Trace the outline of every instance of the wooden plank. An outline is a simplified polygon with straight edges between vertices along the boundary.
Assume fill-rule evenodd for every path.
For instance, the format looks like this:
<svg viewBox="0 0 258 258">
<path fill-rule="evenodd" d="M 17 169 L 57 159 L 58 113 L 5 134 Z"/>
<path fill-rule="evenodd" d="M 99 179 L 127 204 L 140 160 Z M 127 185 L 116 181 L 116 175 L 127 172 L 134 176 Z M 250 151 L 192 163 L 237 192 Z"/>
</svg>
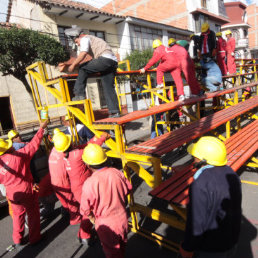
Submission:
<svg viewBox="0 0 258 258">
<path fill-rule="evenodd" d="M 143 110 L 135 111 L 121 117 L 117 118 L 108 118 L 96 121 L 93 123 L 100 124 L 104 124 L 108 123 L 113 124 L 120 124 L 120 125 L 145 117 L 160 113 L 165 112 L 169 110 L 176 109 L 186 105 L 191 105 L 204 100 L 212 98 L 235 92 L 237 90 L 243 89 L 249 87 L 254 87 L 258 85 L 258 82 L 254 82 L 256 83 L 251 83 L 228 89 L 211 93 L 206 93 L 204 96 L 200 97 L 195 97 L 187 99 L 186 100 L 182 102 L 180 101 L 176 101 L 168 103 L 162 104 L 161 105 L 152 107 L 147 110 Z"/>
<path fill-rule="evenodd" d="M 227 149 L 228 162 L 227 165 L 231 166 L 234 171 L 237 171 L 252 155 L 256 151 L 258 147 L 258 120 L 256 120 L 249 124 L 231 137 L 225 142 Z M 168 179 L 160 184 L 157 188 L 153 189 L 149 194 L 156 197 L 167 201 L 170 203 L 174 203 L 182 205 L 186 205 L 189 200 L 189 188 L 193 180 L 193 176 L 196 170 L 192 164 L 185 167 L 178 171 Z"/>
<path fill-rule="evenodd" d="M 147 141 L 133 146 L 126 150 L 126 152 L 130 152 L 137 153 L 160 156 L 192 140 L 193 140 L 207 132 L 212 130 L 228 121 L 233 119 L 238 116 L 243 114 L 248 111 L 258 106 L 258 96 L 247 100 L 236 105 L 223 110 L 219 111 L 214 114 L 210 115 L 183 127 L 175 130 L 171 132 L 166 133 L 153 139 Z M 155 149 L 151 148 L 146 148 L 147 146 L 156 147 Z M 144 148 L 141 148 L 142 145 Z"/>
</svg>

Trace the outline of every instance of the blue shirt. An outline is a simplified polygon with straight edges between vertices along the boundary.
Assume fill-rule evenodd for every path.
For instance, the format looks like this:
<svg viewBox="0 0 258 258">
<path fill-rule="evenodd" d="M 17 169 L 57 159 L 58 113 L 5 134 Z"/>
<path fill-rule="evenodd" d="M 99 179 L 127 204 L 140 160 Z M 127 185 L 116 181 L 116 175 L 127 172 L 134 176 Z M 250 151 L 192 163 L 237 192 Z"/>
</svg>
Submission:
<svg viewBox="0 0 258 258">
<path fill-rule="evenodd" d="M 202 74 L 202 77 L 215 77 L 217 82 L 220 83 L 222 83 L 222 74 L 220 69 L 218 65 L 211 59 L 209 62 L 204 62 L 202 59 L 200 63 L 203 70 L 204 70 L 204 74 Z"/>
<path fill-rule="evenodd" d="M 26 144 L 24 143 L 13 142 L 13 144 L 12 145 L 15 150 L 18 150 L 24 147 Z"/>
</svg>

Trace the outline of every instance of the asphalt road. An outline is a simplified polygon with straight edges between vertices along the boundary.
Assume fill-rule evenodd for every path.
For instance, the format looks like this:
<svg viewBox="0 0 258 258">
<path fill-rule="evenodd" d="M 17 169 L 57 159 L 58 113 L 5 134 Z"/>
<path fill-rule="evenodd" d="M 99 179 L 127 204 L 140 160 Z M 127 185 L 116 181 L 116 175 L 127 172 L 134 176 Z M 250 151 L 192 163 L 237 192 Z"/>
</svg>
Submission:
<svg viewBox="0 0 258 258">
<path fill-rule="evenodd" d="M 70 226 L 69 221 L 61 216 L 60 211 L 60 203 L 56 202 L 55 211 L 50 219 L 41 221 L 41 229 L 43 240 L 36 246 L 24 245 L 21 250 L 6 251 L 6 248 L 12 244 L 12 221 L 8 213 L 7 207 L 0 208 L 0 258 L 17 257 L 66 258 L 77 258 L 81 257 L 96 258 L 105 258 L 99 241 L 94 246 L 87 249 L 77 241 L 77 237 L 78 226 Z M 242 184 L 243 196 L 242 209 L 243 207 L 243 213 L 241 233 L 236 258 L 258 258 L 258 240 L 257 236 L 258 218 L 258 208 L 257 204 L 258 196 L 258 172 L 253 169 L 244 168 L 239 174 L 242 180 L 257 182 L 257 185 L 244 183 Z M 161 248 L 155 243 L 134 233 L 130 232 L 128 236 L 128 242 L 126 250 L 126 258 L 156 258 L 177 257 L 177 254 L 165 248 Z M 139 220 L 144 227 L 148 229 L 165 235 L 169 239 L 179 242 L 183 239 L 183 233 L 176 231 L 166 225 L 152 221 L 147 218 L 139 216 Z M 163 209 L 166 204 L 161 202 L 157 204 L 148 194 L 150 188 L 135 175 L 133 176 L 134 196 L 136 201 L 144 205 L 160 205 Z M 170 165 L 184 163 L 190 156 L 181 157 L 185 150 L 181 149 L 180 151 L 176 151 L 171 153 L 164 158 L 164 161 Z M 149 132 L 148 126 L 148 122 L 144 121 L 137 133 L 144 135 Z M 128 136 L 129 140 L 133 142 L 133 137 Z M 25 235 L 27 237 L 27 229 Z"/>
</svg>

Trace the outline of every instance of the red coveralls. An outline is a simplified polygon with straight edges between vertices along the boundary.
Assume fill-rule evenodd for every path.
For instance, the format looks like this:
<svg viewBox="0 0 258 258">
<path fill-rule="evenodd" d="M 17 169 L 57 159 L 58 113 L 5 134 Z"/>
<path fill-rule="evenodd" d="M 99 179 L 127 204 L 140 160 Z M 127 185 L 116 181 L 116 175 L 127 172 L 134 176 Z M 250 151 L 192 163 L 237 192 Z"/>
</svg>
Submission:
<svg viewBox="0 0 258 258">
<path fill-rule="evenodd" d="M 125 203 L 126 195 L 132 190 L 132 186 L 130 183 L 120 171 L 114 168 L 105 167 L 94 172 L 85 182 L 82 189 L 81 208 L 80 207 L 81 214 L 87 215 L 93 213 L 95 217 L 95 227 L 103 247 L 106 258 L 120 258 L 124 257 L 125 251 L 125 246 L 127 241 L 128 225 Z"/>
<path fill-rule="evenodd" d="M 226 42 L 222 37 L 218 37 L 217 44 L 217 58 L 218 66 L 219 66 L 222 73 L 222 75 L 226 75 L 227 73 L 227 67 L 225 62 L 226 52 L 226 47 L 227 43 Z"/>
<path fill-rule="evenodd" d="M 235 57 L 230 54 L 233 53 L 234 53 L 235 49 L 235 39 L 231 37 L 231 38 L 227 40 L 226 48 L 227 54 L 227 67 L 229 74 L 237 73 L 236 72 L 236 70 Z"/>
<path fill-rule="evenodd" d="M 79 203 L 81 203 L 81 197 L 83 184 L 87 178 L 91 176 L 91 171 L 86 164 L 82 161 L 82 156 L 84 149 L 88 144 L 88 143 L 85 144 L 80 146 L 70 152 L 69 151 L 69 155 L 68 159 L 64 158 L 67 174 L 68 172 L 69 179 L 71 186 L 71 192 L 73 193 L 75 200 Z M 91 234 L 92 224 L 90 221 L 87 216 L 83 216 L 81 224 L 81 226 L 83 230 L 81 233 L 80 238 L 87 239 L 91 237 Z M 106 140 L 105 136 L 100 137 L 102 138 L 97 139 L 94 137 L 88 142 L 90 143 L 94 143 L 100 145 L 102 145 L 105 141 Z"/>
<path fill-rule="evenodd" d="M 24 233 L 25 217 L 25 213 L 27 213 L 29 230 L 29 240 L 31 244 L 38 242 L 41 238 L 40 229 L 40 218 L 38 201 L 38 197 L 37 193 L 33 191 L 33 178 L 30 169 L 30 163 L 33 156 L 39 147 L 43 137 L 44 129 L 40 128 L 33 138 L 25 147 L 11 153 L 7 153 L 1 156 L 0 157 L 0 183 L 5 185 L 6 189 L 6 196 L 11 203 L 11 207 L 13 212 L 13 240 L 15 244 L 21 243 Z"/>
<path fill-rule="evenodd" d="M 200 85 L 196 78 L 195 66 L 193 61 L 185 48 L 176 44 L 173 45 L 173 46 L 168 49 L 172 50 L 176 54 L 177 60 L 178 60 L 180 64 L 186 80 L 189 85 L 192 94 L 197 95 L 199 94 L 201 89 L 200 86 Z"/>
<path fill-rule="evenodd" d="M 59 199 L 63 207 L 67 209 L 69 211 L 70 217 L 70 224 L 73 225 L 77 224 L 81 222 L 81 217 L 79 211 L 79 204 L 75 199 L 71 191 L 71 188 L 63 157 L 64 157 L 64 153 L 60 152 L 57 152 L 54 146 L 49 156 L 49 171 L 51 179 L 51 183 L 58 199 Z"/>
<path fill-rule="evenodd" d="M 181 78 L 181 67 L 176 55 L 174 51 L 168 50 L 170 49 L 162 45 L 155 49 L 153 53 L 153 57 L 152 57 L 144 68 L 145 71 L 155 64 L 159 61 L 161 60 L 161 61 L 157 68 L 157 76 L 156 74 L 157 80 L 157 84 L 163 84 L 163 80 L 164 72 L 170 72 L 175 82 L 177 90 L 177 96 L 184 95 L 182 76 Z"/>
</svg>

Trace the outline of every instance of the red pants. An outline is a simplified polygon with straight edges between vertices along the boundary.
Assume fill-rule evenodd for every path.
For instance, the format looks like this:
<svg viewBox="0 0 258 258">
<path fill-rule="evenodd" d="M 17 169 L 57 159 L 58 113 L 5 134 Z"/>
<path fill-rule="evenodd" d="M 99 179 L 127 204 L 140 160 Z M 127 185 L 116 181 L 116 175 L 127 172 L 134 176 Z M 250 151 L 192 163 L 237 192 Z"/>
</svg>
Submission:
<svg viewBox="0 0 258 258">
<path fill-rule="evenodd" d="M 69 211 L 70 219 L 70 223 L 71 225 L 75 225 L 80 223 L 80 228 L 78 234 L 78 238 L 82 238 L 85 239 L 90 238 L 91 228 L 92 230 L 92 224 L 87 217 L 81 217 L 80 212 L 80 205 L 75 199 L 70 189 L 64 189 L 64 187 L 61 191 L 60 187 L 53 186 L 57 197 L 60 201 L 63 207 Z"/>
<path fill-rule="evenodd" d="M 40 231 L 40 217 L 38 201 L 38 196 L 35 192 L 30 194 L 23 193 L 21 198 L 19 202 L 15 202 L 11 201 L 11 206 L 13 213 L 13 240 L 15 244 L 21 243 L 24 234 L 25 218 L 25 214 L 26 212 L 28 217 L 29 237 L 29 242 L 32 244 L 40 240 L 41 236 Z"/>
<path fill-rule="evenodd" d="M 165 72 L 170 72 L 175 82 L 175 83 L 177 90 L 177 95 L 184 95 L 183 84 L 183 83 L 181 75 L 181 67 L 176 63 L 169 63 L 163 62 L 165 63 L 161 63 L 157 68 L 157 84 L 163 84 L 163 77 Z"/>
<path fill-rule="evenodd" d="M 125 214 L 120 214 L 120 216 L 113 216 L 106 218 L 100 218 L 96 219 L 95 227 L 103 248 L 106 258 L 124 258 L 125 256 L 125 249 L 127 241 L 128 225 L 127 215 Z"/>
<path fill-rule="evenodd" d="M 227 67 L 225 61 L 225 54 L 219 54 L 218 53 L 217 58 L 218 65 L 222 73 L 222 75 L 226 75 L 227 73 Z"/>
<path fill-rule="evenodd" d="M 236 72 L 236 70 L 235 57 L 230 54 L 228 54 L 227 57 L 227 67 L 229 74 L 237 73 Z"/>
<path fill-rule="evenodd" d="M 183 60 L 182 59 L 181 64 L 183 72 L 185 76 L 185 78 L 187 82 L 188 83 L 192 94 L 198 95 L 199 94 L 201 89 L 200 86 L 199 82 L 197 81 L 196 76 L 195 70 L 194 63 L 191 58 L 187 58 L 189 59 Z"/>
</svg>

